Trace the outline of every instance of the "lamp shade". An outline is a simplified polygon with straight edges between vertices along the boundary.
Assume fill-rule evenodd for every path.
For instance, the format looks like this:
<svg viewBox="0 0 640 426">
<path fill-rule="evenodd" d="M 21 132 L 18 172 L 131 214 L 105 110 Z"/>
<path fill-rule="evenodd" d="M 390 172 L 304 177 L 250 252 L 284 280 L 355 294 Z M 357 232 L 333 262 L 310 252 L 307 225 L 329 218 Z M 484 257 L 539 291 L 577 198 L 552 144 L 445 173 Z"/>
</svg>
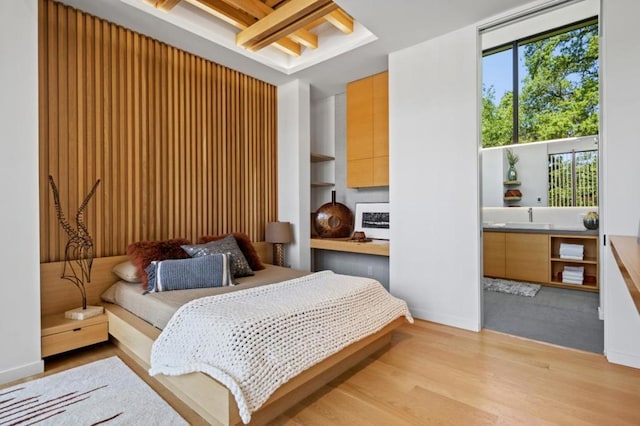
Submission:
<svg viewBox="0 0 640 426">
<path fill-rule="evenodd" d="M 291 224 L 288 222 L 271 222 L 267 224 L 265 238 L 267 242 L 274 243 L 290 243 L 292 240 Z"/>
</svg>

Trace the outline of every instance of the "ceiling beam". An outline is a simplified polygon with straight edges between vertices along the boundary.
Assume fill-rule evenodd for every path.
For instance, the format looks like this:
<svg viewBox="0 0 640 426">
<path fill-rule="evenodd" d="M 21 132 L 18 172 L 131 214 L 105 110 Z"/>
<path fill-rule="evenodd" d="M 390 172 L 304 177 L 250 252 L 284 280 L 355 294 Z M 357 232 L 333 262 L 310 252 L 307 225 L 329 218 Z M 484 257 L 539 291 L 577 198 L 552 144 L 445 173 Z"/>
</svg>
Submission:
<svg viewBox="0 0 640 426">
<path fill-rule="evenodd" d="M 261 19 L 272 13 L 275 10 L 259 0 L 222 0 L 230 5 L 246 12 L 258 19 Z M 308 48 L 315 49 L 318 45 L 318 36 L 302 28 L 288 35 L 290 39 L 303 45 Z"/>
<path fill-rule="evenodd" d="M 235 43 L 252 51 L 256 51 L 273 43 L 281 38 L 294 32 L 319 18 L 332 12 L 338 8 L 338 5 L 329 0 L 292 0 L 246 29 L 237 34 Z"/>
<path fill-rule="evenodd" d="M 245 30 L 255 23 L 256 19 L 247 13 L 233 7 L 221 0 L 186 0 L 191 4 L 241 30 Z M 296 57 L 301 55 L 301 45 L 289 39 L 284 38 L 274 42 L 274 47 L 288 54 Z"/>
<path fill-rule="evenodd" d="M 166 12 L 168 12 L 176 6 L 181 0 L 157 0 L 155 3 L 155 7 L 160 9 Z"/>
<path fill-rule="evenodd" d="M 333 25 L 338 29 L 344 33 L 349 34 L 353 32 L 354 26 L 354 19 L 341 9 L 338 9 L 329 14 L 324 17 L 325 20 Z"/>
</svg>

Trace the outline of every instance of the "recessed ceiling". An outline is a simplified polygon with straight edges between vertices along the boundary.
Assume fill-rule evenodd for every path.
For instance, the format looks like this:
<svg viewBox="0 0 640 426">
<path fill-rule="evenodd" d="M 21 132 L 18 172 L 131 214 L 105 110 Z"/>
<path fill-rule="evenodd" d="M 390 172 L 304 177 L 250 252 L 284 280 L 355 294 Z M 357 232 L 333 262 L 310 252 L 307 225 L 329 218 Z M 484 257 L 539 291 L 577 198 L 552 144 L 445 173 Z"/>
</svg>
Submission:
<svg viewBox="0 0 640 426">
<path fill-rule="evenodd" d="M 238 30 L 220 20 L 217 24 L 219 30 L 194 29 L 211 25 L 194 5 L 181 0 L 174 8 L 180 8 L 194 20 L 179 25 L 166 20 L 173 13 L 165 13 L 147 5 L 141 0 L 57 0 L 64 3 L 192 53 L 275 85 L 280 85 L 297 79 L 310 83 L 312 99 L 322 99 L 345 91 L 346 83 L 388 69 L 388 54 L 484 20 L 530 3 L 542 3 L 528 0 L 397 0 L 391 1 L 373 0 L 335 0 L 339 7 L 355 20 L 354 34 L 359 26 L 378 38 L 350 48 L 351 50 L 325 57 L 317 57 L 306 66 L 297 68 L 293 64 L 307 53 L 314 53 L 311 49 L 296 58 L 270 47 L 252 53 L 235 45 L 235 38 Z M 265 57 L 270 55 L 274 57 L 281 55 L 282 69 Z M 336 44 L 348 44 L 341 35 L 335 34 Z M 226 40 L 216 39 L 214 33 L 228 33 Z M 320 37 L 318 51 L 325 42 Z"/>
<path fill-rule="evenodd" d="M 376 40 L 374 35 L 331 0 L 120 0 L 123 2 L 157 18 L 279 71 L 289 75 Z"/>
</svg>

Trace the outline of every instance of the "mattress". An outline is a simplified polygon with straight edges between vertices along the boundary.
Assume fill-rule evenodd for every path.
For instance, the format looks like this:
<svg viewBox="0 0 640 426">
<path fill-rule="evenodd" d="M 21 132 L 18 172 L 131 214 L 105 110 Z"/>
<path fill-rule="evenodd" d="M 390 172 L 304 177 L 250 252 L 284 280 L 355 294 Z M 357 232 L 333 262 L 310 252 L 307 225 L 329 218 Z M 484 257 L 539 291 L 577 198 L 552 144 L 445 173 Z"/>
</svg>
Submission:
<svg viewBox="0 0 640 426">
<path fill-rule="evenodd" d="M 123 281 L 119 281 L 107 289 L 101 296 L 103 301 L 118 305 L 160 329 L 164 328 L 177 309 L 189 301 L 204 297 L 236 291 L 279 282 L 308 275 L 309 272 L 270 265 L 266 265 L 265 270 L 256 271 L 254 276 L 236 278 L 237 286 L 184 290 L 180 290 L 146 294 L 139 283 L 130 283 Z"/>
</svg>

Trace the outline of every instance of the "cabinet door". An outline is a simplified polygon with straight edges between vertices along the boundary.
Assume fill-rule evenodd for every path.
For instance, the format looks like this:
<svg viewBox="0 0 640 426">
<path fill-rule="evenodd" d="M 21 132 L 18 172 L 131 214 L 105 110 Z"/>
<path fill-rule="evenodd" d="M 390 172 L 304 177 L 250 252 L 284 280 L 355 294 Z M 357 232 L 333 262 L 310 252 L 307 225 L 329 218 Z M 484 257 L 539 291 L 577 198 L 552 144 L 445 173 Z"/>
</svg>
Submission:
<svg viewBox="0 0 640 426">
<path fill-rule="evenodd" d="M 373 158 L 382 157 L 388 157 L 389 147 L 389 131 L 388 84 L 388 73 L 384 72 L 373 76 L 373 154 Z"/>
<path fill-rule="evenodd" d="M 483 275 L 491 277 L 501 278 L 505 278 L 505 233 L 497 232 L 483 232 Z"/>
<path fill-rule="evenodd" d="M 367 159 L 347 160 L 347 187 L 352 188 L 368 187 L 371 186 L 373 179 L 373 161 L 372 157 Z"/>
<path fill-rule="evenodd" d="M 364 79 L 352 82 L 347 85 L 347 161 L 369 158 L 373 158 L 373 83 L 371 78 Z"/>
<path fill-rule="evenodd" d="M 549 281 L 549 236 L 545 234 L 506 233 L 506 277 L 510 279 L 544 283 Z"/>
</svg>

